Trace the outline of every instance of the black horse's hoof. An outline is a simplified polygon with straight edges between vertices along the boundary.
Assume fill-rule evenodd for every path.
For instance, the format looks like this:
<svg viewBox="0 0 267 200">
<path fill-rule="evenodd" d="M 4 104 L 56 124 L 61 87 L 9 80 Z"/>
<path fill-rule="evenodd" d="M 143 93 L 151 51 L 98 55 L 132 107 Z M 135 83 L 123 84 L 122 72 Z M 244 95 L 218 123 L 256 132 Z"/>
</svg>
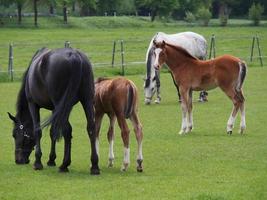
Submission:
<svg viewBox="0 0 267 200">
<path fill-rule="evenodd" d="M 59 167 L 59 172 L 64 173 L 70 172 L 68 171 L 70 170 L 66 167 L 63 168 L 64 167 L 60 168 L 62 167 Z"/>
<path fill-rule="evenodd" d="M 100 175 L 100 169 L 98 168 L 91 168 L 90 173 L 92 175 Z"/>
<path fill-rule="evenodd" d="M 227 133 L 228 135 L 232 135 L 232 131 L 228 131 Z"/>
<path fill-rule="evenodd" d="M 34 163 L 33 169 L 36 170 L 42 170 L 43 168 L 43 167 L 42 163 Z"/>
<path fill-rule="evenodd" d="M 56 165 L 55 161 L 50 161 L 50 159 L 47 163 L 47 165 L 51 167 L 56 166 Z"/>
</svg>

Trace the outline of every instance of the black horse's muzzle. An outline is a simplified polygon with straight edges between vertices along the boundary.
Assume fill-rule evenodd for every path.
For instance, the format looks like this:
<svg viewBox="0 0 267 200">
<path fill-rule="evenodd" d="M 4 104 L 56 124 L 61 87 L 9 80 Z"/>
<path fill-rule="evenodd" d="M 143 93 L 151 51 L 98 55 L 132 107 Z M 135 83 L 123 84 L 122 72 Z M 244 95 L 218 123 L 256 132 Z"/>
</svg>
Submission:
<svg viewBox="0 0 267 200">
<path fill-rule="evenodd" d="M 29 157 L 31 153 L 31 151 L 27 150 L 20 149 L 16 149 L 15 152 L 15 163 L 18 164 L 28 164 L 30 162 Z"/>
</svg>

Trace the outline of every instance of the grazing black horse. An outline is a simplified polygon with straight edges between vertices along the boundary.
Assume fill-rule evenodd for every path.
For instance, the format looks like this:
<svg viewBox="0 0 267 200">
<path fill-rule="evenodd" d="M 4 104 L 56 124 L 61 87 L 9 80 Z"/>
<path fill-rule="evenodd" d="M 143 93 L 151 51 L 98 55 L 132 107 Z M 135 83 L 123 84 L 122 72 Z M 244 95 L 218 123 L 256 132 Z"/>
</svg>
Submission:
<svg viewBox="0 0 267 200">
<path fill-rule="evenodd" d="M 99 174 L 98 159 L 95 142 L 96 138 L 95 131 L 94 92 L 95 92 L 94 83 L 94 79 L 91 65 L 87 57 L 81 52 L 77 50 L 69 48 L 50 50 L 44 47 L 34 55 L 27 70 L 24 75 L 22 84 L 17 101 L 17 113 L 15 117 L 8 113 L 14 123 L 13 136 L 15 140 L 15 162 L 18 164 L 25 164 L 29 163 L 29 156 L 35 146 L 35 156 L 34 169 L 41 170 L 43 167 L 41 160 L 42 153 L 40 141 L 42 136 L 40 121 L 40 116 L 39 111 L 41 107 L 52 111 L 52 115 L 41 127 L 51 124 L 50 135 L 52 144 L 48 164 L 50 166 L 54 166 L 56 157 L 55 148 L 56 139 L 57 141 L 62 135 L 65 143 L 63 164 L 58 168 L 62 172 L 67 172 L 71 161 L 71 148 L 72 128 L 69 122 L 69 116 L 73 106 L 80 101 L 83 107 L 87 121 L 87 129 L 91 144 L 91 174 Z"/>
</svg>

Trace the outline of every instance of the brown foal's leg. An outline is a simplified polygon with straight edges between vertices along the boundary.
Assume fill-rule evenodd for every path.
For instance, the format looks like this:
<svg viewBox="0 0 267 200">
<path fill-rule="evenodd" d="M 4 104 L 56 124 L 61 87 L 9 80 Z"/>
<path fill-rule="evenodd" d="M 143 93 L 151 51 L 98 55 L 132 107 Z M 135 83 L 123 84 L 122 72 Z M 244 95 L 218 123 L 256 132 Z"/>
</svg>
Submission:
<svg viewBox="0 0 267 200">
<path fill-rule="evenodd" d="M 241 119 L 240 124 L 240 128 L 239 133 L 243 134 L 244 131 L 246 127 L 245 112 L 245 106 L 244 101 L 245 101 L 242 90 L 240 91 L 238 96 L 239 96 L 241 101 L 240 105 Z"/>
<path fill-rule="evenodd" d="M 123 165 L 121 169 L 122 171 L 126 171 L 129 165 L 130 161 L 130 156 L 129 139 L 129 135 L 130 131 L 126 122 L 126 120 L 124 116 L 124 114 L 119 114 L 118 116 L 117 114 L 117 119 L 119 126 L 121 130 L 121 135 L 124 145 L 124 156 Z"/>
<path fill-rule="evenodd" d="M 187 116 L 188 112 L 189 98 L 189 90 L 183 87 L 179 87 L 181 98 L 182 117 L 182 120 L 181 129 L 179 133 L 179 134 L 183 135 L 182 134 L 186 133 L 187 125 Z"/>
<path fill-rule="evenodd" d="M 108 131 L 107 136 L 109 144 L 109 154 L 108 167 L 113 167 L 114 161 L 114 153 L 113 149 L 114 141 L 114 126 L 116 118 L 114 114 L 110 114 L 109 116 L 110 122 L 109 130 Z"/>
<path fill-rule="evenodd" d="M 142 172 L 143 170 L 142 164 L 143 160 L 142 147 L 142 141 L 143 137 L 142 126 L 140 122 L 136 112 L 133 112 L 133 113 L 130 119 L 131 119 L 132 125 L 133 123 L 134 131 L 135 133 L 138 146 L 137 164 L 137 170 L 138 172 Z"/>
<path fill-rule="evenodd" d="M 192 98 L 192 90 L 190 90 L 189 93 L 188 108 L 188 124 L 187 128 L 186 133 L 191 132 L 193 128 L 193 114 L 192 109 L 193 111 Z"/>
<path fill-rule="evenodd" d="M 237 98 L 237 94 L 235 90 L 231 88 L 232 89 L 228 89 L 222 88 L 222 89 L 231 100 L 232 100 L 233 104 L 233 108 L 227 123 L 227 133 L 231 135 L 232 133 L 232 132 L 234 125 L 237 114 L 241 104 L 239 99 Z"/>
<path fill-rule="evenodd" d="M 102 121 L 104 114 L 104 113 L 96 111 L 95 114 L 95 119 L 96 135 L 96 143 L 95 141 L 96 145 L 96 151 L 99 158 L 99 135 Z"/>
</svg>

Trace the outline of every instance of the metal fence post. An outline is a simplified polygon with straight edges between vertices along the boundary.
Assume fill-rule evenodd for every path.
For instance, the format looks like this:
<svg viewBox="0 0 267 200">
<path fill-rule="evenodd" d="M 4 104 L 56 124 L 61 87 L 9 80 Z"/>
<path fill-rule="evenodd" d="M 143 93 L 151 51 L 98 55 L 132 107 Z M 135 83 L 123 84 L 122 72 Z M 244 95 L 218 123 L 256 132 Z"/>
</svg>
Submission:
<svg viewBox="0 0 267 200">
<path fill-rule="evenodd" d="M 116 41 L 114 40 L 113 44 L 112 57 L 112 64 L 111 62 L 112 65 L 112 69 L 114 66 L 115 53 L 116 47 Z"/>
<path fill-rule="evenodd" d="M 8 70 L 8 75 L 9 75 L 12 82 L 13 82 L 13 57 L 14 59 L 13 54 L 13 45 L 11 42 L 9 45 L 9 55 Z"/>
<path fill-rule="evenodd" d="M 126 75 L 125 74 L 125 69 L 124 56 L 124 52 L 125 54 L 124 49 L 124 42 L 125 41 L 121 40 L 121 61 L 122 67 L 121 65 L 122 69 L 122 76 Z"/>
</svg>

